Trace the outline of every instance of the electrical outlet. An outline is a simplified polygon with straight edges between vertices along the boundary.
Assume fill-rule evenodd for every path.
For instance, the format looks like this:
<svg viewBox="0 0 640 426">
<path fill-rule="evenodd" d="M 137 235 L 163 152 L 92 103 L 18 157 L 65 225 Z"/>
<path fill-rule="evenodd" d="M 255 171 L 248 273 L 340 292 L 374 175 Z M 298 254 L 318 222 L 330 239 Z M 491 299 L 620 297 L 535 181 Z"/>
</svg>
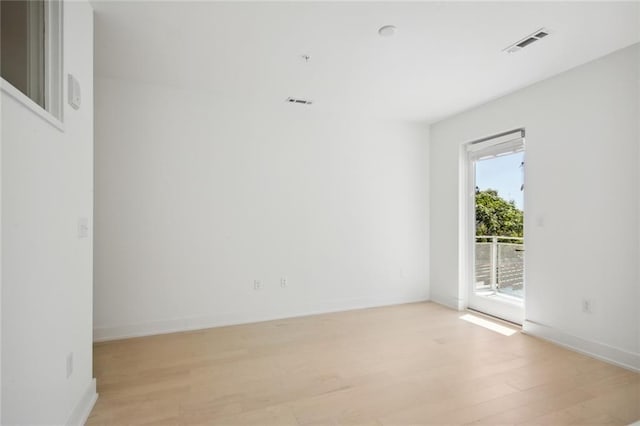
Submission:
<svg viewBox="0 0 640 426">
<path fill-rule="evenodd" d="M 66 360 L 66 377 L 68 378 L 72 375 L 74 366 L 73 365 L 74 362 L 73 357 L 73 352 L 72 352 L 68 354 Z"/>
<path fill-rule="evenodd" d="M 593 312 L 593 304 L 591 299 L 586 299 L 586 298 L 582 300 L 582 312 L 588 314 L 594 313 Z"/>
<path fill-rule="evenodd" d="M 286 288 L 288 283 L 287 284 L 287 279 L 285 278 L 281 278 L 280 281 L 280 285 L 282 288 Z"/>
<path fill-rule="evenodd" d="M 254 290 L 260 290 L 261 288 L 261 281 L 259 280 L 254 280 Z"/>
</svg>

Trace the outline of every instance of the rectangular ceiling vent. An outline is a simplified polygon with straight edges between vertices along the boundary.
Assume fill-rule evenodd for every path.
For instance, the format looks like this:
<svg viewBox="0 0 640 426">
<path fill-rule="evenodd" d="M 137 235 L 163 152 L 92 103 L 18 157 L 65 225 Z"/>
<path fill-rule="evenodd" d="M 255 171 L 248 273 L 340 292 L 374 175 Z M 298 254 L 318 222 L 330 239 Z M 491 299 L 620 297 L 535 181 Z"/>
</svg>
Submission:
<svg viewBox="0 0 640 426">
<path fill-rule="evenodd" d="M 549 33 L 546 29 L 542 28 L 513 44 L 503 50 L 508 53 L 515 53 L 537 41 L 549 35 Z"/>
<path fill-rule="evenodd" d="M 307 105 L 311 105 L 313 102 L 311 100 L 301 99 L 289 97 L 285 100 L 289 103 L 300 104 Z"/>
</svg>

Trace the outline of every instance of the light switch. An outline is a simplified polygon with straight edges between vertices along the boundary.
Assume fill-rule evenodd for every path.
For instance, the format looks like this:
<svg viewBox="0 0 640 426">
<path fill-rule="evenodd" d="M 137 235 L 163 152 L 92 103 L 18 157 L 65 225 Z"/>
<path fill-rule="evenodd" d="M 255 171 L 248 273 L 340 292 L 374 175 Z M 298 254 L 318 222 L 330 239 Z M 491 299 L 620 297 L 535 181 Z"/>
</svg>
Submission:
<svg viewBox="0 0 640 426">
<path fill-rule="evenodd" d="M 88 218 L 78 218 L 78 227 L 77 231 L 78 235 L 78 238 L 88 238 L 89 233 L 89 229 Z"/>
<path fill-rule="evenodd" d="M 76 78 L 72 75 L 68 73 L 68 102 L 72 108 L 78 110 L 81 104 L 81 92 L 79 83 Z"/>
</svg>

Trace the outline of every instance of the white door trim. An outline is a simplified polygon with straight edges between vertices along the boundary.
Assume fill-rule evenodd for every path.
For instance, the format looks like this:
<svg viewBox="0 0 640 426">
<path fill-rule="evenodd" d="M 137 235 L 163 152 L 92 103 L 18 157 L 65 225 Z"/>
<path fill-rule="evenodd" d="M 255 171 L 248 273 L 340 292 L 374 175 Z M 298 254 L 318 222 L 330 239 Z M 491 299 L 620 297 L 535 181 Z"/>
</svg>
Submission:
<svg viewBox="0 0 640 426">
<path fill-rule="evenodd" d="M 506 152 L 516 152 L 518 144 L 524 146 L 524 129 L 517 129 L 513 131 L 504 132 L 493 137 L 489 137 L 463 144 L 460 153 L 460 180 L 459 239 L 459 266 L 459 294 L 464 295 L 461 299 L 462 308 L 471 308 L 506 320 L 518 324 L 523 324 L 525 317 L 524 302 L 510 297 L 497 294 L 487 295 L 480 295 L 475 292 L 475 218 L 475 164 L 478 159 L 483 158 L 483 152 L 493 155 L 499 154 L 502 150 Z"/>
</svg>

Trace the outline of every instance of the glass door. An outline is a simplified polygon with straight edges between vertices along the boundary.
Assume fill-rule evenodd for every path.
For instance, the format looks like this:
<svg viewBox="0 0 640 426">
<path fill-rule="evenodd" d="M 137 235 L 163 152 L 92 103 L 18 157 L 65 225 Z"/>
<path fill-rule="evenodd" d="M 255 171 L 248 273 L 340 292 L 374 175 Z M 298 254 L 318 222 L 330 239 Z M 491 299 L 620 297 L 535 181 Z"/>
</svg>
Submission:
<svg viewBox="0 0 640 426">
<path fill-rule="evenodd" d="M 470 225 L 468 247 L 470 255 L 470 284 L 468 302 L 469 307 L 491 315 L 521 324 L 524 316 L 523 304 L 525 293 L 524 254 L 524 131 L 512 133 L 482 140 L 468 145 L 470 200 L 467 210 Z"/>
</svg>

